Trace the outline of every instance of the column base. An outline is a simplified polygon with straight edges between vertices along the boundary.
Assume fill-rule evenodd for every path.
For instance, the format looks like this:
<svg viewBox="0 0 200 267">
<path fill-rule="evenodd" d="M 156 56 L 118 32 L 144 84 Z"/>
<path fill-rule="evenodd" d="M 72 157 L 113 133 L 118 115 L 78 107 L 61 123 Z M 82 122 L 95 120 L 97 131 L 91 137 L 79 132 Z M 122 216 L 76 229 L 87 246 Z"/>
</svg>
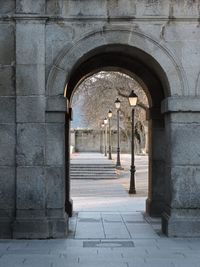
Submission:
<svg viewBox="0 0 200 267">
<path fill-rule="evenodd" d="M 167 235 L 169 237 L 200 237 L 200 209 L 176 209 L 174 210 L 169 211 L 171 212 L 165 211 L 162 215 L 162 229 L 163 233 Z"/>
<path fill-rule="evenodd" d="M 11 239 L 12 237 L 12 223 L 10 221 L 6 220 L 0 219 L 0 239 Z"/>
<path fill-rule="evenodd" d="M 0 209 L 0 239 L 11 239 L 12 237 L 12 224 L 15 218 L 15 213 L 13 209 L 8 209 L 4 210 Z"/>
<path fill-rule="evenodd" d="M 146 200 L 146 211 L 149 215 L 151 217 L 161 217 L 162 214 L 164 209 L 164 202 L 160 200 L 152 200 L 148 198 Z"/>
<path fill-rule="evenodd" d="M 64 218 L 53 218 L 50 219 L 46 218 L 38 219 L 31 218 L 33 219 L 27 219 L 19 218 L 21 219 L 16 219 L 13 225 L 13 238 L 16 239 L 38 239 L 59 238 L 63 238 L 67 237 L 68 229 L 68 217 Z"/>
</svg>

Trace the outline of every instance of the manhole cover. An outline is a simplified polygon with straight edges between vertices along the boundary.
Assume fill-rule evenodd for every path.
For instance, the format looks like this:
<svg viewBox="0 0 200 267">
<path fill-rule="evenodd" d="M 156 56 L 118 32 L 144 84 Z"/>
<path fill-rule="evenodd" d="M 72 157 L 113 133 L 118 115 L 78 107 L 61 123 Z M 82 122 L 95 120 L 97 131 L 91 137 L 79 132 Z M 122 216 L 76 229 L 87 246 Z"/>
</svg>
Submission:
<svg viewBox="0 0 200 267">
<path fill-rule="evenodd" d="M 133 241 L 84 241 L 83 243 L 83 247 L 101 247 L 99 248 L 108 247 L 134 247 L 134 245 Z"/>
</svg>

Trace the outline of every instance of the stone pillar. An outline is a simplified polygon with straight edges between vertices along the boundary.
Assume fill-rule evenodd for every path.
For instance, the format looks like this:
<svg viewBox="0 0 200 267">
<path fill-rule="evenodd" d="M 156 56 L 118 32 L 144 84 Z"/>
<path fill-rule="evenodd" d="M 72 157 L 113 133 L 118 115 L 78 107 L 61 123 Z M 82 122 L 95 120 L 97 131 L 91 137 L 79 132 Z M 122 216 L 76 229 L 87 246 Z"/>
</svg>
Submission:
<svg viewBox="0 0 200 267">
<path fill-rule="evenodd" d="M 66 99 L 61 96 L 57 96 L 53 97 L 48 97 L 47 101 L 46 118 L 46 184 L 47 188 L 46 201 L 46 212 L 47 216 L 50 226 L 50 237 L 62 237 L 66 236 L 67 232 L 68 221 L 68 217 L 66 213 L 66 193 L 67 195 L 66 187 L 68 187 L 68 184 L 66 180 L 67 172 L 65 161 L 66 149 L 65 151 L 66 143 L 65 137 L 66 129 Z"/>
<path fill-rule="evenodd" d="M 45 168 L 45 110 L 46 106 L 45 95 L 45 20 L 25 19 L 17 19 L 16 24 L 16 112 L 17 134 L 17 152 L 16 150 L 17 168 L 16 172 L 17 178 L 17 203 L 16 207 L 17 211 L 17 217 L 14 226 L 14 238 L 44 238 L 48 237 L 48 224 L 45 211 L 46 203 L 45 195 L 46 193 Z"/>
<path fill-rule="evenodd" d="M 64 175 L 64 154 L 59 154 L 61 147 L 64 152 L 64 121 L 60 124 L 50 123 L 46 118 L 45 75 L 45 19 L 37 18 L 28 16 L 16 19 L 16 112 L 17 134 L 17 144 L 16 159 L 17 163 L 16 174 L 16 219 L 14 223 L 13 234 L 13 238 L 39 238 L 62 237 L 66 235 L 67 224 L 64 209 L 64 193 L 62 193 L 64 183 L 63 179 Z"/>
<path fill-rule="evenodd" d="M 163 232 L 169 236 L 184 237 L 200 237 L 200 175 L 200 148 L 199 144 L 200 132 L 200 98 L 186 96 L 188 97 L 175 97 L 166 99 L 163 103 L 162 111 L 165 112 L 167 133 L 167 143 L 166 147 L 167 151 L 166 164 L 166 204 L 162 219 L 162 226 Z"/>
<path fill-rule="evenodd" d="M 15 49 L 15 23 L 6 18 L 5 21 L 1 18 L 0 25 L 0 238 L 12 238 L 12 223 L 15 217 L 15 189 L 15 156 L 16 134 L 16 130 L 15 119 L 16 115 L 15 96 Z M 5 11 L 3 9 L 3 2 L 1 2 L 0 7 L 0 14 Z"/>
<path fill-rule="evenodd" d="M 165 190 L 165 149 L 166 141 L 165 137 L 164 118 L 161 114 L 161 110 L 155 108 L 150 110 L 149 117 L 149 173 L 149 187 L 148 198 L 146 202 L 146 209 L 147 213 L 151 216 L 160 216 L 164 208 Z"/>
</svg>

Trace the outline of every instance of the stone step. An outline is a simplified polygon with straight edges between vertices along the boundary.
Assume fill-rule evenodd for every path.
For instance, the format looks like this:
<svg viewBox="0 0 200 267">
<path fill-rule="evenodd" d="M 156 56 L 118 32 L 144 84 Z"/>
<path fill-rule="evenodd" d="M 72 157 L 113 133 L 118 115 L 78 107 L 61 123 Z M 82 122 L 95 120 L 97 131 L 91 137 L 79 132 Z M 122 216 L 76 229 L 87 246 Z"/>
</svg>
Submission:
<svg viewBox="0 0 200 267">
<path fill-rule="evenodd" d="M 75 172 L 71 171 L 70 174 L 71 179 L 116 179 L 117 177 L 116 173 L 114 171 L 112 172 L 92 172 L 94 171 L 88 172 Z"/>
<path fill-rule="evenodd" d="M 75 173 L 71 172 L 71 176 L 94 176 L 96 175 L 101 176 L 114 176 L 117 174 L 115 173 Z"/>
<path fill-rule="evenodd" d="M 73 171 L 69 172 L 72 174 L 70 175 L 116 175 L 116 173 L 115 172 L 109 173 L 104 172 L 104 173 L 89 172 L 84 172 L 86 173 L 80 172 L 76 173 L 78 172 L 71 172 Z"/>
<path fill-rule="evenodd" d="M 89 180 L 97 180 L 106 179 L 104 180 L 108 179 L 107 180 L 115 179 L 119 178 L 115 175 L 113 176 L 71 176 L 70 175 L 71 179 L 76 180 L 86 180 L 84 179 Z"/>
<path fill-rule="evenodd" d="M 98 162 L 92 162 L 92 161 L 87 163 L 85 162 L 82 163 L 78 161 L 79 162 L 76 162 L 72 161 L 70 167 L 70 175 L 71 179 L 89 179 L 93 180 L 104 179 L 116 179 L 117 177 L 115 165 L 111 162 L 107 161 L 108 162 L 102 162 L 96 163 Z"/>
<path fill-rule="evenodd" d="M 70 168 L 73 169 L 79 169 L 77 168 L 84 169 L 115 169 L 115 166 L 83 166 L 79 165 L 75 166 L 74 165 L 70 165 Z"/>
</svg>

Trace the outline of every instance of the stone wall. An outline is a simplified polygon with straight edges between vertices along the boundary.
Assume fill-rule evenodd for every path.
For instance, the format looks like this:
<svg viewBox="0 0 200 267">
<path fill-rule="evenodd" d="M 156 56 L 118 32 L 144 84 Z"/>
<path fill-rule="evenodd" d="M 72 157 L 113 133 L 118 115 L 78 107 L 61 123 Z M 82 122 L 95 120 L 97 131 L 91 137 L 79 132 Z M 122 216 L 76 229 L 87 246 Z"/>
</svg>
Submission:
<svg viewBox="0 0 200 267">
<path fill-rule="evenodd" d="M 75 138 L 73 144 L 71 141 L 71 144 L 74 148 L 75 153 L 76 152 L 100 152 L 105 145 L 103 140 L 102 132 L 101 132 L 97 130 L 90 130 L 84 129 L 86 130 L 75 130 L 71 132 L 71 136 L 75 135 Z M 120 149 L 121 153 L 131 153 L 131 138 L 127 137 L 123 132 L 121 132 L 120 137 Z M 147 149 L 148 145 L 145 144 L 145 140 L 140 144 L 139 145 L 136 139 L 135 142 L 135 152 L 136 154 L 147 153 Z M 112 130 L 111 135 L 111 142 L 112 152 L 116 154 L 117 148 L 117 132 L 116 130 Z"/>
<path fill-rule="evenodd" d="M 137 68 L 128 71 L 136 75 L 149 96 L 150 104 L 149 118 L 151 127 L 150 136 L 150 168 L 148 207 L 150 213 L 163 213 L 163 231 L 172 236 L 200 236 L 200 209 L 199 198 L 200 184 L 199 170 L 200 158 L 199 154 L 200 96 L 200 32 L 199 21 L 200 7 L 199 0 L 143 0 L 139 1 L 133 0 L 36 0 L 0 0 L 0 7 L 0 238 L 45 238 L 66 236 L 67 209 L 70 205 L 69 184 L 69 160 L 68 151 L 63 149 L 69 140 L 70 96 L 68 85 L 72 71 L 79 65 L 96 56 L 95 51 L 103 47 L 106 53 L 117 52 L 135 60 L 131 66 L 138 60 L 147 72 Z M 160 111 L 161 101 L 157 94 L 160 89 L 163 94 L 162 117 Z M 154 76 L 159 79 L 160 85 L 152 86 L 151 81 Z M 64 92 L 68 97 L 67 101 L 63 96 Z"/>
</svg>

